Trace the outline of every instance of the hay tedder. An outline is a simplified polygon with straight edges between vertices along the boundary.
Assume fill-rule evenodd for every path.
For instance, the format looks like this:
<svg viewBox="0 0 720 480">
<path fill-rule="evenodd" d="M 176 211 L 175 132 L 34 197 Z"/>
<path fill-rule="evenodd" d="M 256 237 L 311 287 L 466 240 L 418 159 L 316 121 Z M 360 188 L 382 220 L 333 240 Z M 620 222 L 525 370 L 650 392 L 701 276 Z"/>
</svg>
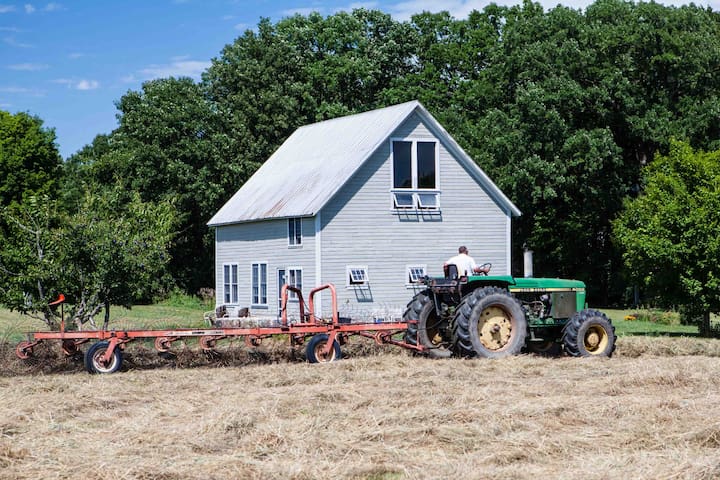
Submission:
<svg viewBox="0 0 720 480">
<path fill-rule="evenodd" d="M 354 335 L 370 338 L 379 344 L 392 344 L 435 358 L 454 356 L 496 358 L 528 352 L 550 355 L 565 353 L 574 356 L 611 356 L 615 348 L 615 332 L 610 320 L 600 311 L 585 308 L 585 284 L 575 280 L 524 278 L 505 276 L 461 276 L 448 272 L 444 278 L 426 278 L 420 281 L 422 289 L 408 304 L 401 321 L 373 323 L 338 316 L 336 289 L 330 283 L 311 290 L 306 303 L 299 288 L 283 285 L 280 318 L 260 320 L 249 317 L 225 317 L 219 309 L 206 316 L 207 328 L 182 328 L 163 330 L 122 329 L 66 330 L 62 311 L 59 331 L 34 331 L 15 348 L 20 359 L 30 359 L 37 344 L 49 341 L 60 341 L 64 353 L 69 356 L 82 355 L 80 345 L 91 343 L 84 355 L 85 369 L 91 373 L 112 373 L 121 369 L 125 345 L 135 340 L 152 340 L 157 352 L 168 352 L 175 341 L 196 338 L 203 351 L 212 352 L 219 340 L 242 337 L 248 347 L 259 347 L 264 339 L 276 336 L 286 336 L 293 347 L 305 345 L 306 359 L 312 363 L 332 362 L 341 358 L 341 347 Z M 332 297 L 332 315 L 326 319 L 315 315 L 315 296 L 326 289 Z M 288 315 L 289 293 L 295 294 L 300 314 L 291 320 Z M 62 308 L 63 296 L 55 304 Z"/>
</svg>

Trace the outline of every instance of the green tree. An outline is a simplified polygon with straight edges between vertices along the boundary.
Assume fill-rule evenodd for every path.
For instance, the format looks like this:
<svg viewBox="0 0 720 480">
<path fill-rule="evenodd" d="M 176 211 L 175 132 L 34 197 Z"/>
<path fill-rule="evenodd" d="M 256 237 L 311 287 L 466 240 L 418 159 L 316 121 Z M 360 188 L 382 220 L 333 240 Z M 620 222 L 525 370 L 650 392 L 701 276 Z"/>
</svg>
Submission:
<svg viewBox="0 0 720 480">
<path fill-rule="evenodd" d="M 41 320 L 51 327 L 58 321 L 55 313 L 48 305 L 60 292 L 61 265 L 59 261 L 62 249 L 59 234 L 60 216 L 58 215 L 57 202 L 46 196 L 30 196 L 22 203 L 0 208 L 0 227 L 2 246 L 0 250 L 0 304 L 12 310 L 16 310 Z"/>
<path fill-rule="evenodd" d="M 104 309 L 105 325 L 110 319 L 110 305 L 120 305 L 130 308 L 134 302 L 151 300 L 154 295 L 167 290 L 170 284 L 166 267 L 170 260 L 169 252 L 177 223 L 176 209 L 168 202 L 142 202 L 137 192 L 127 192 L 119 187 L 86 194 L 78 211 L 71 216 L 62 232 L 62 250 L 58 260 L 62 270 L 61 286 L 70 299 L 72 306 L 71 315 L 84 323 Z"/>
<path fill-rule="evenodd" d="M 205 98 L 198 85 L 188 78 L 170 78 L 144 83 L 141 92 L 130 91 L 117 102 L 119 126 L 110 136 L 98 136 L 93 143 L 68 160 L 67 171 L 86 188 L 93 185 L 116 185 L 129 192 L 136 192 L 143 202 L 155 203 L 170 202 L 175 205 L 179 223 L 177 236 L 171 248 L 172 261 L 169 270 L 177 285 L 192 293 L 211 282 L 213 262 L 212 236 L 205 224 L 228 197 L 228 192 L 234 192 L 254 171 L 257 166 L 243 162 L 233 162 L 230 156 L 235 140 L 226 134 L 215 109 Z"/>
<path fill-rule="evenodd" d="M 720 313 L 720 215 L 720 151 L 708 153 L 694 150 L 686 143 L 672 142 L 668 156 L 657 156 L 653 163 L 644 169 L 644 191 L 638 198 L 627 201 L 623 213 L 613 224 L 615 237 L 624 252 L 623 257 L 631 280 L 642 286 L 654 303 L 664 307 L 681 306 L 692 316 L 701 315 L 701 334 L 709 333 L 710 312 Z"/>
<path fill-rule="evenodd" d="M 57 183 L 57 179 L 62 161 L 55 143 L 55 134 L 53 130 L 43 128 L 43 121 L 24 112 L 13 114 L 0 110 L 0 206 L 6 206 L 14 202 L 20 202 L 28 195 L 52 194 Z"/>
<path fill-rule="evenodd" d="M 0 256 L 0 304 L 44 321 L 50 327 L 55 327 L 59 318 L 49 305 L 61 292 L 68 298 L 70 318 L 79 326 L 89 321 L 94 324 L 93 318 L 104 310 L 106 323 L 109 319 L 110 305 L 131 306 L 133 302 L 150 298 L 167 286 L 164 269 L 170 258 L 168 252 L 175 225 L 175 209 L 168 203 L 142 203 L 137 193 L 128 193 L 120 189 L 108 189 L 101 192 L 87 193 L 77 211 L 69 215 L 62 213 L 57 202 L 45 197 L 30 197 L 23 203 L 4 208 L 0 217 L 6 232 Z"/>
</svg>

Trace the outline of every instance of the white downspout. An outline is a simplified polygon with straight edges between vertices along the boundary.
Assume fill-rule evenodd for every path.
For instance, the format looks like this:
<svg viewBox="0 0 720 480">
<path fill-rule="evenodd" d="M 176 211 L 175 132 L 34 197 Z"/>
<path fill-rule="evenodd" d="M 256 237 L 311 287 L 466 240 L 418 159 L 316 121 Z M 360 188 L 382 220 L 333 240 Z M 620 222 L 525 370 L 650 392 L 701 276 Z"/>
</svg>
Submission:
<svg viewBox="0 0 720 480">
<path fill-rule="evenodd" d="M 322 251 L 321 232 L 322 226 L 321 217 L 321 213 L 319 210 L 315 216 L 315 239 L 314 237 L 315 245 L 315 286 L 319 286 L 322 285 Z M 319 318 L 322 314 L 322 293 L 319 293 L 315 306 L 315 310 L 314 314 Z"/>
</svg>

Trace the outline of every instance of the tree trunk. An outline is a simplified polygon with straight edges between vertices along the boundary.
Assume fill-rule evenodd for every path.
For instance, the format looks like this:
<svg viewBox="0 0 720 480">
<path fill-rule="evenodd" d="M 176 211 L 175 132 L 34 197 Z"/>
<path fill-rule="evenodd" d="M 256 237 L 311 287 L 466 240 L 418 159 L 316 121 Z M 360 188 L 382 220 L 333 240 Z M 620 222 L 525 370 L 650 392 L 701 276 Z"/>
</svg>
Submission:
<svg viewBox="0 0 720 480">
<path fill-rule="evenodd" d="M 105 310 L 104 315 L 104 319 L 103 330 L 107 330 L 110 318 L 110 303 L 108 299 L 105 300 L 104 308 Z"/>
<path fill-rule="evenodd" d="M 705 311 L 702 318 L 701 323 L 699 327 L 699 332 L 701 337 L 708 337 L 712 336 L 711 328 L 710 323 L 710 311 Z"/>
</svg>

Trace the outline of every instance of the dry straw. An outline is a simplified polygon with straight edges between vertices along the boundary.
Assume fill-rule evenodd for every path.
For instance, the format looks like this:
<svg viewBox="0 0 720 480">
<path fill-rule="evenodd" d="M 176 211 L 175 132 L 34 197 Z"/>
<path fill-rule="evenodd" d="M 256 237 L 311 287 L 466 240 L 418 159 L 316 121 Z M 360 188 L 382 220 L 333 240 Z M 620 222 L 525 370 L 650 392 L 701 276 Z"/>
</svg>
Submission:
<svg viewBox="0 0 720 480">
<path fill-rule="evenodd" d="M 235 478 L 306 479 L 326 478 L 369 479 L 504 478 L 511 479 L 562 478 L 607 479 L 710 479 L 720 477 L 720 379 L 716 340 L 622 338 L 613 359 L 544 358 L 526 355 L 500 360 L 429 360 L 394 349 L 359 343 L 347 350 L 352 357 L 332 364 L 309 365 L 290 355 L 285 345 L 270 344 L 253 353 L 235 343 L 221 350 L 219 355 L 209 359 L 192 348 L 181 348 L 174 360 L 162 359 L 143 345 L 135 345 L 126 372 L 103 376 L 83 374 L 79 365 L 48 352 L 34 365 L 22 366 L 3 351 L 6 376 L 0 376 L 0 478 L 213 479 Z"/>
</svg>

